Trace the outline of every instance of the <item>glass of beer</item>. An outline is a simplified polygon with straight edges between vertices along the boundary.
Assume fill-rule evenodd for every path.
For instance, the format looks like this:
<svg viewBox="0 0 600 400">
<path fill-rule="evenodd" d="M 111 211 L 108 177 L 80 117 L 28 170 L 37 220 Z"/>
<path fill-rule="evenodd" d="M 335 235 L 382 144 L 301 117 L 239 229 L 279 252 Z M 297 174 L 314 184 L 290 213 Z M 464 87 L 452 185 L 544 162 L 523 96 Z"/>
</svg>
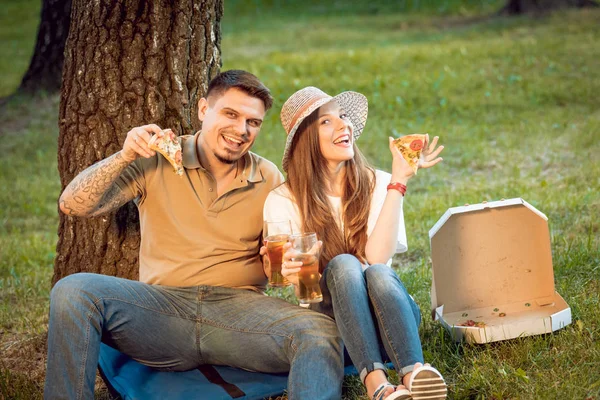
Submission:
<svg viewBox="0 0 600 400">
<path fill-rule="evenodd" d="M 289 240 L 292 245 L 292 249 L 294 254 L 291 260 L 302 262 L 301 270 L 298 274 L 298 300 L 300 304 L 305 304 L 321 302 L 323 298 L 319 283 L 320 279 L 319 272 L 319 266 L 320 246 L 318 246 L 316 233 L 305 233 L 301 234 L 290 235 Z"/>
<path fill-rule="evenodd" d="M 270 265 L 271 273 L 269 281 L 269 285 L 272 287 L 283 287 L 291 285 L 288 280 L 284 278 L 281 272 L 283 256 L 283 246 L 288 240 L 288 238 L 292 232 L 290 220 L 283 220 L 281 221 L 264 221 L 264 229 L 263 234 L 265 245 L 267 249 L 267 254 Z"/>
</svg>

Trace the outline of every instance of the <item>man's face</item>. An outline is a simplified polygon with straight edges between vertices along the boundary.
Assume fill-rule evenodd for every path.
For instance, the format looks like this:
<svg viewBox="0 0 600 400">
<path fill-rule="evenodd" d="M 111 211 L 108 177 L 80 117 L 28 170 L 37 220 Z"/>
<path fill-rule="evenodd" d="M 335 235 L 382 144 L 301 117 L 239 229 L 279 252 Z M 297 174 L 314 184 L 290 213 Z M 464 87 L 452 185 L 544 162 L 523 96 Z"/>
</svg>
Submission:
<svg viewBox="0 0 600 400">
<path fill-rule="evenodd" d="M 260 130 L 266 110 L 262 100 L 251 96 L 236 88 L 231 88 L 221 95 L 212 95 L 207 99 L 201 99 L 199 103 L 199 118 L 202 123 L 202 134 L 204 151 L 208 152 L 207 156 L 215 158 L 222 163 L 233 164 L 250 150 Z"/>
</svg>

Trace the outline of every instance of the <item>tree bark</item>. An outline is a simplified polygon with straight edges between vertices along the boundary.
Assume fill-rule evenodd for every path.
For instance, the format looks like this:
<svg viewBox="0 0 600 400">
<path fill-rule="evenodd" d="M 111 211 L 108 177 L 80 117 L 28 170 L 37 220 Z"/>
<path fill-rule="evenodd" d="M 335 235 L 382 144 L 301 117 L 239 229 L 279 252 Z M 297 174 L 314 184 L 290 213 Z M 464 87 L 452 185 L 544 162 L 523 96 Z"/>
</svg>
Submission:
<svg viewBox="0 0 600 400">
<path fill-rule="evenodd" d="M 22 80 L 18 91 L 32 93 L 42 89 L 52 93 L 60 90 L 65 47 L 70 25 L 71 0 L 43 0 L 40 21 L 35 49 L 29 67 Z"/>
<path fill-rule="evenodd" d="M 505 6 L 500 10 L 500 14 L 507 15 L 534 14 L 538 14 L 562 8 L 573 8 L 596 7 L 600 5 L 594 0 L 508 0 Z"/>
<path fill-rule="evenodd" d="M 218 73 L 221 64 L 220 45 L 220 22 L 223 12 L 223 0 L 184 1 L 180 0 L 101 0 L 93 2 L 73 0 L 72 23 L 66 47 L 59 117 L 58 165 L 63 189 L 79 172 L 94 163 L 120 150 L 126 134 L 132 127 L 153 123 L 181 134 L 191 134 L 201 127 L 197 115 L 197 101 L 205 94 L 209 80 Z M 137 208 L 130 202 L 115 213 L 91 219 L 71 217 L 61 214 L 53 283 L 64 276 L 77 272 L 92 272 L 134 279 L 138 278 L 139 228 Z"/>
</svg>

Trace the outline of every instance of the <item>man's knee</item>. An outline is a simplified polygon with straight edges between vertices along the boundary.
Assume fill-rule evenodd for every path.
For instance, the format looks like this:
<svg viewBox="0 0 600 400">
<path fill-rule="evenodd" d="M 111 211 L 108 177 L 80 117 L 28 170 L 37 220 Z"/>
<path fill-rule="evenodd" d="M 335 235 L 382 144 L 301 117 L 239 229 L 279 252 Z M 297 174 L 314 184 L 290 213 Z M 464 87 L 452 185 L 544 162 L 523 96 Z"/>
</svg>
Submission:
<svg viewBox="0 0 600 400">
<path fill-rule="evenodd" d="M 91 300 L 88 292 L 89 288 L 93 287 L 93 278 L 94 274 L 84 273 L 78 273 L 70 275 L 59 280 L 52 289 L 50 297 L 50 303 L 51 311 L 57 311 L 67 306 L 82 302 L 82 301 Z"/>
<path fill-rule="evenodd" d="M 325 349 L 332 349 L 340 355 L 343 349 L 342 344 L 342 340 L 335 322 L 329 317 L 323 314 L 318 313 L 312 312 L 300 321 L 299 326 L 294 335 L 298 339 L 297 343 L 303 346 L 309 346 L 314 349 L 320 348 Z"/>
</svg>

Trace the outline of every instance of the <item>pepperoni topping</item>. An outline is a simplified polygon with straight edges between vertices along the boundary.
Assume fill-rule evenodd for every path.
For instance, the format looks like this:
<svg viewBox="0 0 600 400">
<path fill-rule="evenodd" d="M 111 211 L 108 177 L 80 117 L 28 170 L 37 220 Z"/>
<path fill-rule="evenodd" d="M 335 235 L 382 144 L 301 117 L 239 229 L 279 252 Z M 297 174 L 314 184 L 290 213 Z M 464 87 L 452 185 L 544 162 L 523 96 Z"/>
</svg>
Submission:
<svg viewBox="0 0 600 400">
<path fill-rule="evenodd" d="M 421 150 L 423 147 L 423 143 L 422 141 L 417 139 L 418 140 L 413 140 L 410 144 L 410 146 L 411 150 L 416 151 Z"/>
</svg>

